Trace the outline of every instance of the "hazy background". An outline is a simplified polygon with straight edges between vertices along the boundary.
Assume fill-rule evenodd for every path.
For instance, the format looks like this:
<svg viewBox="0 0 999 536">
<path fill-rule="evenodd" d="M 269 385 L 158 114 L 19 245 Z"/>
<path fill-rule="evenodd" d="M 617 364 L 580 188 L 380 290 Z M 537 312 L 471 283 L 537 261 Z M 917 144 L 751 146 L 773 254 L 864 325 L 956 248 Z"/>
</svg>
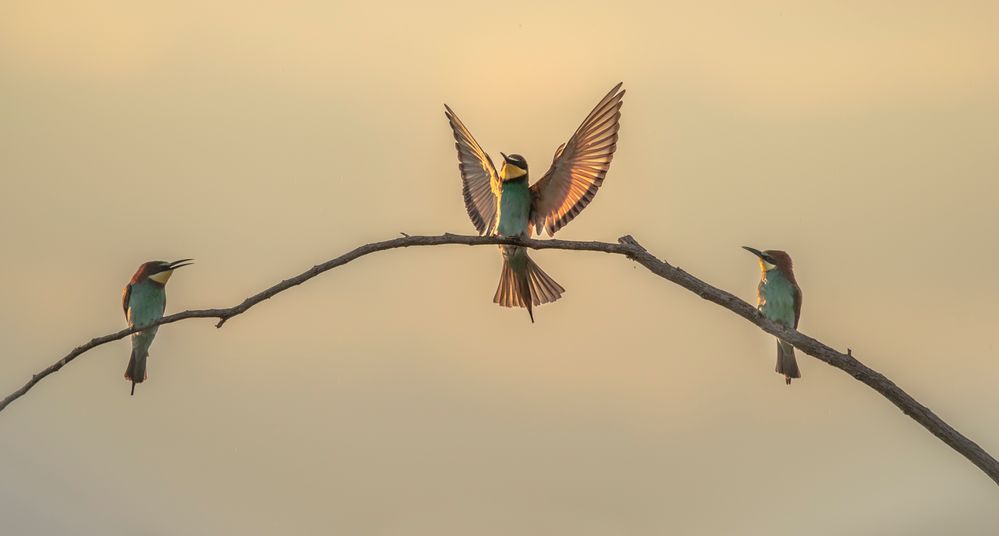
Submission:
<svg viewBox="0 0 999 536">
<path fill-rule="evenodd" d="M 461 199 L 455 151 L 441 105 L 450 103 L 489 152 L 520 152 L 539 173 L 599 98 L 621 79 L 627 89 L 618 154 L 598 198 L 558 237 L 612 241 L 629 232 L 656 254 L 751 301 L 759 269 L 742 245 L 789 250 L 805 293 L 801 330 L 843 350 L 847 347 L 994 454 L 999 454 L 998 239 L 999 8 L 995 2 L 918 5 L 914 2 L 674 4 L 501 2 L 488 5 L 301 2 L 251 8 L 246 2 L 5 2 L 0 7 L 0 342 L 0 389 L 6 394 L 80 343 L 124 327 L 119 291 L 142 261 L 194 257 L 170 282 L 168 312 L 226 305 L 360 244 L 408 233 L 473 232 Z M 287 292 L 216 330 L 208 319 L 163 327 L 153 347 L 148 379 L 131 399 L 122 375 L 130 349 L 124 340 L 87 353 L 0 414 L 0 529 L 6 534 L 277 534 L 474 535 L 741 534 L 978 535 L 996 530 L 999 490 L 985 475 L 865 386 L 809 357 L 800 357 L 804 378 L 788 388 L 774 371 L 775 343 L 752 325 L 616 256 L 553 251 L 533 255 L 568 290 L 563 300 L 528 314 L 491 303 L 501 264 L 494 247 L 446 247 L 379 252 Z"/>
</svg>

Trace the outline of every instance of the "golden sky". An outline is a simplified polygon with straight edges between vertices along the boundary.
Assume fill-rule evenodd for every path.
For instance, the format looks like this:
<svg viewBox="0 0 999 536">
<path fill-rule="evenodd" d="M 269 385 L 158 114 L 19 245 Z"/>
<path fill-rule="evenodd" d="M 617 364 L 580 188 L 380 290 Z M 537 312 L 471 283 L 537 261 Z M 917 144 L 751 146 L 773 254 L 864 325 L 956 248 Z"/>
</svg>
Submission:
<svg viewBox="0 0 999 536">
<path fill-rule="evenodd" d="M 455 151 L 442 104 L 451 105 L 488 152 L 523 153 L 537 174 L 595 104 L 618 80 L 627 88 L 618 152 L 600 194 L 558 238 L 612 241 L 630 233 L 654 253 L 710 282 L 752 301 L 759 269 L 742 245 L 788 250 L 805 293 L 801 329 L 884 373 L 993 454 L 999 454 L 999 348 L 996 344 L 999 170 L 999 8 L 995 2 L 756 2 L 752 3 L 506 2 L 501 4 L 284 2 L 251 7 L 245 2 L 7 2 L 0 21 L 0 221 L 4 260 L 0 265 L 0 389 L 6 393 L 80 343 L 123 327 L 119 291 L 140 263 L 153 259 L 197 258 L 168 284 L 168 311 L 224 306 L 358 245 L 407 233 L 473 233 L 462 203 Z M 128 342 L 108 344 L 77 360 L 0 414 L 0 525 L 11 534 L 374 534 L 383 535 L 830 534 L 984 534 L 999 524 L 994 483 L 874 392 L 813 358 L 799 356 L 804 378 L 788 388 L 774 371 L 774 340 L 735 316 L 615 256 L 559 251 L 535 252 L 534 259 L 567 289 L 564 299 L 528 314 L 492 304 L 501 261 L 493 247 L 450 247 L 379 252 L 287 292 L 216 330 L 211 321 L 187 321 L 161 329 L 151 352 L 149 378 L 130 399 L 123 375 Z"/>
</svg>

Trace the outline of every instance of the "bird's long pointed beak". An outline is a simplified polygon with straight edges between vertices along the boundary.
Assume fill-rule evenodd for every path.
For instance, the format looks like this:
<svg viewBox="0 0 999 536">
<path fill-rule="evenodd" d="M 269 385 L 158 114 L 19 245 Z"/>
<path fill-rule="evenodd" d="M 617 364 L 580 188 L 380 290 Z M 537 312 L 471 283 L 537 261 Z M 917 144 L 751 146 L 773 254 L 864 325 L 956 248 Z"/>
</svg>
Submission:
<svg viewBox="0 0 999 536">
<path fill-rule="evenodd" d="M 508 158 L 506 154 L 502 152 L 500 152 L 500 153 L 503 158 L 505 162 L 508 162 Z"/>
<path fill-rule="evenodd" d="M 193 259 L 182 259 L 169 263 L 169 269 L 173 270 L 182 267 L 187 266 L 193 264 Z"/>
<path fill-rule="evenodd" d="M 752 253 L 758 257 L 762 258 L 763 257 L 763 253 L 761 251 L 751 247 L 745 246 L 742 248 Z"/>
</svg>

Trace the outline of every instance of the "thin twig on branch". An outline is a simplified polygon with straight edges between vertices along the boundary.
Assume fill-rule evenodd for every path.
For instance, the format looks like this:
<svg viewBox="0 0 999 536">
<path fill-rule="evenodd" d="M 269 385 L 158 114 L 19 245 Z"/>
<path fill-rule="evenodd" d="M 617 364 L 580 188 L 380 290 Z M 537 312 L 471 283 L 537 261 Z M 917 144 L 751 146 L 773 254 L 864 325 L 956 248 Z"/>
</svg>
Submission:
<svg viewBox="0 0 999 536">
<path fill-rule="evenodd" d="M 190 318 L 218 318 L 217 327 L 222 327 L 227 320 L 245 312 L 257 304 L 279 293 L 301 284 L 322 273 L 369 254 L 390 249 L 418 246 L 432 246 L 449 244 L 476 245 L 516 244 L 535 249 L 553 249 L 601 252 L 625 256 L 639 263 L 653 273 L 733 312 L 767 332 L 789 342 L 801 351 L 844 371 L 879 393 L 953 449 L 965 457 L 999 485 L 999 463 L 981 447 L 957 431 L 883 375 L 865 365 L 852 356 L 852 350 L 845 354 L 797 331 L 778 325 L 759 314 L 755 307 L 734 295 L 710 285 L 688 273 L 655 257 L 630 236 L 621 237 L 616 244 L 588 241 L 542 240 L 457 235 L 446 233 L 440 236 L 409 236 L 363 245 L 343 255 L 316 266 L 248 298 L 238 305 L 223 309 L 190 310 L 163 317 L 152 325 L 167 324 Z M 75 348 L 64 357 L 35 375 L 22 387 L 0 401 L 0 412 L 40 381 L 91 349 L 126 337 L 140 329 L 131 328 L 93 339 Z"/>
</svg>

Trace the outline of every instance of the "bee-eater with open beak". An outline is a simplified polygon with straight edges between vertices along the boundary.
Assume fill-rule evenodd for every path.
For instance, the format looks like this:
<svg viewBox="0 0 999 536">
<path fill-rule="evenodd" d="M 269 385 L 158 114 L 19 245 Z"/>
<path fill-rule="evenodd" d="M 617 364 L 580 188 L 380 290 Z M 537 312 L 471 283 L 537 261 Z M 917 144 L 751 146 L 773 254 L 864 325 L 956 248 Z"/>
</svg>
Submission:
<svg viewBox="0 0 999 536">
<path fill-rule="evenodd" d="M 191 264 L 192 259 L 184 259 L 173 262 L 155 261 L 147 262 L 141 265 L 123 291 L 122 305 L 129 327 L 143 327 L 161 318 L 165 310 L 166 300 L 165 286 L 175 269 Z M 157 326 L 131 334 L 132 352 L 124 376 L 128 380 L 132 381 L 131 394 L 134 395 L 135 384 L 143 382 L 147 378 L 146 369 L 149 348 L 158 330 Z"/>
<path fill-rule="evenodd" d="M 557 149 L 551 166 L 541 179 L 529 186 L 527 161 L 519 154 L 503 155 L 504 162 L 498 174 L 489 156 L 474 139 L 470 132 L 446 104 L 445 110 L 456 141 L 465 204 L 469 216 L 480 235 L 487 235 L 530 238 L 532 231 L 540 235 L 542 228 L 551 236 L 570 221 L 592 200 L 605 177 L 616 149 L 623 92 L 619 83 L 596 106 L 566 143 Z M 505 307 L 526 307 L 533 323 L 533 306 L 556 301 L 565 290 L 533 262 L 524 247 L 504 245 L 500 247 L 504 261 L 494 302 Z"/>
<path fill-rule="evenodd" d="M 795 279 L 791 258 L 786 252 L 778 250 L 761 251 L 750 247 L 743 247 L 758 257 L 761 270 L 761 281 L 758 286 L 757 303 L 758 310 L 767 318 L 786 327 L 797 329 L 802 303 L 802 292 Z M 776 372 L 785 375 L 786 384 L 790 385 L 792 379 L 801 377 L 792 345 L 778 338 Z"/>
</svg>

